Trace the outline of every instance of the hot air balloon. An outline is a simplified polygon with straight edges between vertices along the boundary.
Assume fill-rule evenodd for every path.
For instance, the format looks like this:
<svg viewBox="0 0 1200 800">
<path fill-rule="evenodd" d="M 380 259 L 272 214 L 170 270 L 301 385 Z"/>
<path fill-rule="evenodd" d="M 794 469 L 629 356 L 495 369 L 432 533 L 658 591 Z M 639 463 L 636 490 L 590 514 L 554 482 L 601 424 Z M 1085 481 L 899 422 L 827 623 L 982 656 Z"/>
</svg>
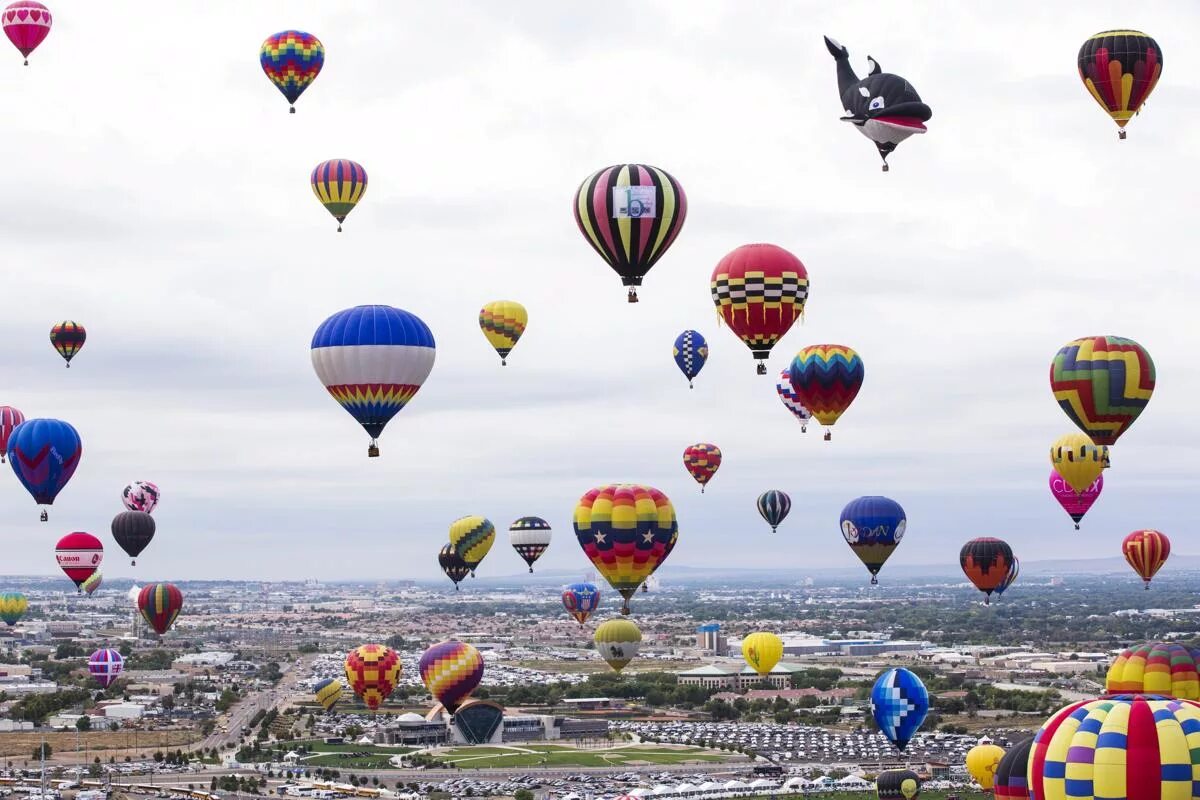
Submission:
<svg viewBox="0 0 1200 800">
<path fill-rule="evenodd" d="M 311 186 L 314 194 L 326 209 L 339 222 L 337 232 L 342 232 L 342 224 L 364 195 L 367 187 L 368 179 L 364 168 L 356 162 L 346 159 L 332 159 L 321 162 L 313 170 L 311 176 Z"/>
<path fill-rule="evenodd" d="M 506 365 L 506 358 L 515 346 L 527 327 L 528 315 L 524 306 L 514 301 L 493 301 L 484 305 L 479 314 L 479 325 L 485 337 L 501 358 L 502 366 Z"/>
<path fill-rule="evenodd" d="M 622 279 L 622 284 L 628 288 L 628 302 L 638 302 L 636 287 L 642 285 L 643 278 L 674 242 L 687 217 L 687 199 L 680 184 L 665 171 L 653 166 L 638 164 L 620 164 L 601 169 L 583 182 L 576 193 L 573 210 L 578 227 L 589 244 Z"/>
<path fill-rule="evenodd" d="M 883 161 L 882 172 L 890 171 L 886 159 L 900 143 L 915 134 L 924 134 L 932 112 L 909 82 L 900 76 L 882 72 L 879 64 L 869 57 L 870 73 L 860 80 L 850 65 L 847 47 L 828 37 L 824 37 L 827 50 L 835 59 L 839 94 L 844 110 L 841 120 L 850 123 L 875 144 Z"/>
<path fill-rule="evenodd" d="M 562 592 L 562 604 L 567 611 L 582 627 L 589 615 L 596 610 L 600 601 L 600 593 L 596 586 L 591 583 L 582 582 L 569 585 Z"/>
<path fill-rule="evenodd" d="M 96 571 L 82 582 L 79 587 L 86 595 L 90 596 L 100 589 L 103 583 L 103 577 L 101 571 Z"/>
<path fill-rule="evenodd" d="M 133 481 L 122 490 L 122 502 L 126 509 L 132 511 L 142 511 L 148 514 L 153 512 L 160 499 L 160 491 L 156 484 L 148 481 Z"/>
<path fill-rule="evenodd" d="M 477 567 L 490 550 L 495 540 L 495 527 L 489 520 L 481 516 L 474 515 L 460 518 L 452 523 L 449 530 L 450 543 L 453 549 L 467 566 L 473 577 Z"/>
<path fill-rule="evenodd" d="M 478 686 L 484 674 L 484 661 L 478 650 L 469 643 L 451 640 L 434 644 L 424 652 L 419 661 L 419 671 L 424 684 L 434 698 L 452 714 L 461 706 Z"/>
<path fill-rule="evenodd" d="M 24 615 L 28 607 L 27 597 L 23 593 L 15 592 L 0 593 L 0 618 L 10 627 L 14 626 Z"/>
<path fill-rule="evenodd" d="M 182 608 L 183 596 L 179 589 L 171 583 L 150 583 L 141 589 L 138 596 L 137 605 L 143 618 L 156 632 L 160 636 L 164 635 L 174 624 Z"/>
<path fill-rule="evenodd" d="M 711 275 L 711 294 L 718 313 L 733 333 L 750 348 L 753 358 L 758 360 L 757 373 L 767 375 L 765 362 L 774 346 L 803 314 L 809 290 L 808 271 L 798 258 L 788 251 L 773 244 L 747 244 L 734 250 L 721 259 Z"/>
<path fill-rule="evenodd" d="M 68 369 L 72 359 L 82 347 L 86 340 L 86 331 L 83 326 L 73 321 L 67 320 L 53 326 L 50 335 L 50 340 L 54 348 L 65 361 Z"/>
<path fill-rule="evenodd" d="M 552 532 L 549 523 L 540 517 L 530 516 L 518 518 L 509 527 L 510 541 L 513 547 L 529 567 L 529 572 L 533 573 L 533 563 L 538 560 L 550 544 Z"/>
<path fill-rule="evenodd" d="M 757 507 L 760 514 L 763 518 L 772 528 L 772 532 L 776 532 L 778 526 L 787 516 L 791 507 L 790 497 L 784 491 L 772 489 L 760 495 L 757 501 Z"/>
<path fill-rule="evenodd" d="M 48 37 L 53 22 L 51 12 L 42 4 L 33 0 L 19 0 L 8 5 L 3 12 L 3 28 L 10 41 L 21 53 L 25 58 L 24 65 L 29 66 L 28 56 Z"/>
<path fill-rule="evenodd" d="M 414 397 L 432 370 L 435 358 L 435 341 L 429 329 L 417 316 L 403 310 L 383 305 L 366 305 L 343 310 L 326 319 L 314 334 L 311 347 L 312 363 L 319 379 L 338 403 L 359 422 L 371 437 L 367 455 L 374 457 L 379 455 L 377 439 L 392 417 Z"/>
<path fill-rule="evenodd" d="M 327 678 L 317 683 L 314 688 L 314 698 L 322 707 L 327 712 L 341 699 L 344 689 L 344 684 L 339 680 L 335 678 Z"/>
<path fill-rule="evenodd" d="M 999 539 L 988 537 L 980 537 L 967 542 L 960 550 L 960 566 L 970 581 L 986 595 L 985 604 L 990 604 L 990 596 L 1007 578 L 1014 561 L 1014 556 L 1009 544 Z"/>
<path fill-rule="evenodd" d="M 1010 748 L 1004 755 L 996 769 L 993 791 L 995 800 L 1029 800 L 1027 775 L 1029 754 L 1035 737 L 1026 737 Z"/>
<path fill-rule="evenodd" d="M 1138 575 L 1143 579 L 1147 591 L 1152 578 L 1164 564 L 1170 553 L 1170 541 L 1166 535 L 1152 528 L 1133 532 L 1126 536 L 1122 544 L 1122 551 L 1126 560 Z"/>
<path fill-rule="evenodd" d="M 88 661 L 88 670 L 91 675 L 101 687 L 106 689 L 116 680 L 123 670 L 124 659 L 120 652 L 111 648 L 101 648 L 92 653 Z"/>
<path fill-rule="evenodd" d="M 776 634 L 765 631 L 759 631 L 748 634 L 742 641 L 742 652 L 744 660 L 759 676 L 767 676 L 783 656 L 783 642 Z"/>
<path fill-rule="evenodd" d="M 98 569 L 103 559 L 103 546 L 99 539 L 87 532 L 73 532 L 61 538 L 56 546 L 55 555 L 59 566 L 63 571 L 78 587 Z"/>
<path fill-rule="evenodd" d="M 929 695 L 922 681 L 912 672 L 903 668 L 893 668 L 882 673 L 873 686 L 870 699 L 873 718 L 886 738 L 894 744 L 898 750 L 903 751 L 926 717 L 929 707 Z"/>
<path fill-rule="evenodd" d="M 1136 115 L 1157 84 L 1163 65 L 1162 51 L 1155 40 L 1142 32 L 1130 30 L 1111 30 L 1095 34 L 1085 41 L 1078 54 L 1078 71 L 1081 80 L 1093 98 L 1118 126 L 1120 139 L 1126 139 L 1125 125 Z"/>
<path fill-rule="evenodd" d="M 1144 410 L 1154 390 L 1156 377 L 1154 364 L 1148 352 L 1133 340 L 1112 336 L 1093 336 L 1075 340 L 1061 347 L 1050 366 L 1050 383 L 1056 400 L 1070 419 L 1097 445 L 1112 446 Z"/>
<path fill-rule="evenodd" d="M 812 418 L 811 412 L 803 406 L 791 385 L 790 371 L 786 369 L 781 371 L 780 378 L 777 382 L 776 389 L 782 403 L 788 410 L 800 423 L 802 433 L 806 433 L 808 421 Z"/>
<path fill-rule="evenodd" d="M 82 454 L 81 439 L 72 425 L 60 420 L 34 418 L 21 423 L 11 434 L 8 445 L 8 460 L 18 479 L 39 505 L 50 506 L 75 472 Z M 48 519 L 47 511 L 43 510 L 40 517 L 43 522 Z"/>
<path fill-rule="evenodd" d="M 706 363 L 709 351 L 707 343 L 703 336 L 698 332 L 693 330 L 686 330 L 676 337 L 673 347 L 673 357 L 678 368 L 689 381 L 689 388 L 693 388 L 693 380 L 700 372 Z"/>
<path fill-rule="evenodd" d="M 675 545 L 678 529 L 674 508 L 665 494 L 651 487 L 629 484 L 596 486 L 581 497 L 574 514 L 574 528 L 579 544 L 598 571 L 625 600 L 621 613 L 629 615 L 629 601 L 638 588 L 665 560 Z"/>
<path fill-rule="evenodd" d="M 369 710 L 375 711 L 392 694 L 399 680 L 402 669 L 399 655 L 392 648 L 377 644 L 364 644 L 348 653 L 345 660 L 345 672 L 348 684 Z"/>
<path fill-rule="evenodd" d="M 990 791 L 993 787 L 998 766 L 1005 752 L 1002 748 L 984 738 L 980 743 L 968 751 L 965 758 L 965 765 L 969 774 L 984 791 Z"/>
<path fill-rule="evenodd" d="M 1109 694 L 1150 694 L 1189 700 L 1200 700 L 1200 654 L 1176 643 L 1151 642 L 1126 649 L 1119 654 L 1108 670 L 1105 682 L 1105 692 Z"/>
<path fill-rule="evenodd" d="M 876 779 L 877 796 L 879 800 L 916 800 L 920 794 L 920 779 L 916 773 L 908 769 L 892 769 L 881 772 Z"/>
<path fill-rule="evenodd" d="M 12 433 L 18 425 L 26 420 L 21 411 L 11 406 L 0 406 L 0 463 L 5 463 L 9 442 Z"/>
<path fill-rule="evenodd" d="M 1103 488 L 1104 482 L 1102 473 L 1083 493 L 1077 492 L 1056 470 L 1052 469 L 1049 476 L 1049 488 L 1055 499 L 1074 521 L 1076 530 L 1080 529 L 1080 522 L 1098 498 Z"/>
<path fill-rule="evenodd" d="M 902 540 L 906 530 L 906 516 L 904 510 L 896 501 L 880 496 L 864 496 L 853 500 L 844 507 L 840 519 L 840 528 L 847 543 L 864 564 L 872 576 L 871 583 L 878 584 L 877 576 L 883 565 Z"/>
<path fill-rule="evenodd" d="M 148 545 L 155 535 L 156 525 L 152 515 L 143 511 L 124 511 L 115 516 L 111 524 L 111 533 L 118 544 L 131 558 L 131 564 L 136 566 L 136 558 Z"/>
<path fill-rule="evenodd" d="M 1200 738 L 1194 734 L 1200 721 L 1200 703 L 1148 695 L 1124 694 L 1073 703 L 1054 713 L 1037 732 L 1028 757 L 1029 796 L 1041 800 L 1064 800 L 1068 798 L 1103 798 L 1107 800 L 1139 800 L 1195 797 L 1192 764 L 1200 764 Z"/>
<path fill-rule="evenodd" d="M 813 345 L 802 349 L 795 355 L 789 369 L 789 375 L 795 396 L 823 426 L 832 427 L 857 396 L 865 377 L 865 368 L 861 358 L 853 349 L 840 345 Z M 831 432 L 827 429 L 824 436 L 825 441 L 831 440 Z"/>
<path fill-rule="evenodd" d="M 1015 581 L 1019 574 L 1019 559 L 1014 556 L 1012 563 L 1005 577 L 1002 581 L 996 588 L 994 592 L 999 598 Z"/>
<path fill-rule="evenodd" d="M 1081 494 L 1089 489 L 1099 479 L 1106 464 L 1107 447 L 1098 447 L 1083 433 L 1071 433 L 1060 437 L 1050 447 L 1050 459 L 1055 471 L 1061 476 L 1074 491 Z"/>
<path fill-rule="evenodd" d="M 597 651 L 615 672 L 619 672 L 637 656 L 642 636 L 640 630 L 632 621 L 624 618 L 613 618 L 600 624 L 594 634 L 594 641 Z"/>
<path fill-rule="evenodd" d="M 720 466 L 722 455 L 720 450 L 716 445 L 709 443 L 697 443 L 686 447 L 683 456 L 683 464 L 696 482 L 700 484 L 702 493 L 706 485 L 715 475 Z"/>
<path fill-rule="evenodd" d="M 301 31 L 289 30 L 271 35 L 264 41 L 260 50 L 260 63 L 265 74 L 286 98 L 290 107 L 290 113 L 295 113 L 294 105 L 300 96 L 316 78 L 323 66 L 324 50 L 322 43 L 313 35 Z"/>
<path fill-rule="evenodd" d="M 453 582 L 457 592 L 459 583 L 471 572 L 470 568 L 454 550 L 451 544 L 445 544 L 438 555 L 439 564 L 444 572 Z"/>
</svg>

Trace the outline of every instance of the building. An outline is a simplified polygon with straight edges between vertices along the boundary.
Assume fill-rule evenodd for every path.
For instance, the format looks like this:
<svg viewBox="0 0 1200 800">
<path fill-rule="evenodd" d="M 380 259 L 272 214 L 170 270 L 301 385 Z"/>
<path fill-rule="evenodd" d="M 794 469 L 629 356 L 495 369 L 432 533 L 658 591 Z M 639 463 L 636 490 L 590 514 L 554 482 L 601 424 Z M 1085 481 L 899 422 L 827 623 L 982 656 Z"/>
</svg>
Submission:
<svg viewBox="0 0 1200 800">
<path fill-rule="evenodd" d="M 188 667 L 222 667 L 234 661 L 236 657 L 236 653 L 220 651 L 208 651 L 210 652 L 191 653 L 180 656 L 172 663 L 172 667 L 177 669 Z"/>
<path fill-rule="evenodd" d="M 566 698 L 561 701 L 563 705 L 576 710 L 585 711 L 605 710 L 614 709 L 625 709 L 627 704 L 624 699 L 602 698 Z"/>
<path fill-rule="evenodd" d="M 740 668 L 736 665 L 724 666 L 716 664 L 709 664 L 702 667 L 677 673 L 678 682 L 682 685 L 692 685 L 713 689 L 744 689 L 761 686 L 764 682 L 770 686 L 780 689 L 790 688 L 792 674 L 803 671 L 803 667 L 781 662 L 774 667 L 768 675 L 761 676 L 746 664 Z"/>
<path fill-rule="evenodd" d="M 146 709 L 144 705 L 137 703 L 115 703 L 103 706 L 102 709 L 105 717 L 109 719 L 140 719 L 144 714 Z"/>
<path fill-rule="evenodd" d="M 720 656 L 728 655 L 728 641 L 722 632 L 718 623 L 709 623 L 697 627 L 696 645 L 698 649 L 705 653 Z"/>
</svg>

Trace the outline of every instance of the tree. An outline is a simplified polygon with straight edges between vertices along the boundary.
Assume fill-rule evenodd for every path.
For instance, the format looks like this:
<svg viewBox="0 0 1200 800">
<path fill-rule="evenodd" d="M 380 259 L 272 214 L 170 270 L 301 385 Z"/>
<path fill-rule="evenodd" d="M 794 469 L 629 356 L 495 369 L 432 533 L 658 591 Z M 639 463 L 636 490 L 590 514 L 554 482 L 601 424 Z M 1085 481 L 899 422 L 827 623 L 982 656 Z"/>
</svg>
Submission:
<svg viewBox="0 0 1200 800">
<path fill-rule="evenodd" d="M 175 697 L 172 695 L 168 695 L 160 699 L 161 704 L 164 710 L 173 710 L 176 706 Z"/>
<path fill-rule="evenodd" d="M 115 732 L 119 730 L 120 726 L 116 721 L 111 721 L 108 726 L 110 731 Z"/>
<path fill-rule="evenodd" d="M 72 643 L 60 643 L 57 647 L 54 656 L 56 660 L 63 660 L 81 657 L 85 655 L 82 647 Z"/>
<path fill-rule="evenodd" d="M 36 761 L 44 758 L 48 759 L 52 756 L 53 749 L 51 745 L 43 743 L 33 749 L 32 759 Z"/>
<path fill-rule="evenodd" d="M 81 716 L 76 722 L 76 729 L 82 732 L 91 730 L 91 719 L 87 716 Z"/>
<path fill-rule="evenodd" d="M 514 794 L 514 800 L 534 800 L 534 794 L 528 789 L 518 789 Z"/>
</svg>

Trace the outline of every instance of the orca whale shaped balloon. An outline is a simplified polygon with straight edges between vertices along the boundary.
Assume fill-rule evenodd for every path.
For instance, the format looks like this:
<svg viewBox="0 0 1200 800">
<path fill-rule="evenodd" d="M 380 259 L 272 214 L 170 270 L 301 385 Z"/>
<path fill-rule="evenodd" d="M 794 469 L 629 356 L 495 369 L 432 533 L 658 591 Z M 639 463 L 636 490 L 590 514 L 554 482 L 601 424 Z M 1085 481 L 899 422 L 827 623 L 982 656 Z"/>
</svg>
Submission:
<svg viewBox="0 0 1200 800">
<path fill-rule="evenodd" d="M 887 158 L 901 142 L 913 135 L 926 133 L 925 123 L 932 117 L 932 111 L 921 99 L 915 89 L 902 77 L 881 71 L 880 65 L 869 56 L 870 72 L 860 80 L 850 65 L 848 49 L 829 37 L 824 37 L 827 48 L 836 61 L 839 94 L 845 110 L 842 120 L 854 124 L 861 133 L 874 142 L 883 160 L 882 171 L 888 171 Z"/>
</svg>

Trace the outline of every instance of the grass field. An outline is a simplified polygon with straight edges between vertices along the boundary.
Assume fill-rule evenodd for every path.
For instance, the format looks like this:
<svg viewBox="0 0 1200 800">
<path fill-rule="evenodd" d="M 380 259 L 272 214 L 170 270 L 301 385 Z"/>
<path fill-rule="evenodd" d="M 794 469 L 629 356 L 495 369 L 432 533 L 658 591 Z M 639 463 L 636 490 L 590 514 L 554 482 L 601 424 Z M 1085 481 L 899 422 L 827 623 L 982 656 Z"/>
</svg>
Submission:
<svg viewBox="0 0 1200 800">
<path fill-rule="evenodd" d="M 151 733 L 143 731 L 136 734 L 137 751 L 151 754 L 157 750 L 182 747 L 201 738 L 196 731 L 164 731 Z M 135 743 L 133 731 L 90 731 L 79 735 L 78 743 L 81 750 L 86 747 L 90 751 L 117 750 L 132 750 Z M 8 760 L 29 759 L 42 739 L 43 734 L 39 732 L 0 732 L 0 756 Z M 65 732 L 45 732 L 45 740 L 54 753 L 74 753 L 77 743 L 75 731 Z"/>
<path fill-rule="evenodd" d="M 727 759 L 724 755 L 699 749 L 670 749 L 652 746 L 599 749 L 592 750 L 550 745 L 530 745 L 532 746 L 455 748 L 438 753 L 437 758 L 465 769 L 546 766 L 579 767 L 634 766 L 649 764 L 676 764 L 688 762 L 718 762 Z"/>
<path fill-rule="evenodd" d="M 305 766 L 343 768 L 382 769 L 391 767 L 391 757 L 412 752 L 413 748 L 400 746 L 394 747 L 352 743 L 338 744 L 328 744 L 318 741 L 303 743 L 309 752 L 317 755 L 302 757 L 300 764 Z"/>
</svg>

